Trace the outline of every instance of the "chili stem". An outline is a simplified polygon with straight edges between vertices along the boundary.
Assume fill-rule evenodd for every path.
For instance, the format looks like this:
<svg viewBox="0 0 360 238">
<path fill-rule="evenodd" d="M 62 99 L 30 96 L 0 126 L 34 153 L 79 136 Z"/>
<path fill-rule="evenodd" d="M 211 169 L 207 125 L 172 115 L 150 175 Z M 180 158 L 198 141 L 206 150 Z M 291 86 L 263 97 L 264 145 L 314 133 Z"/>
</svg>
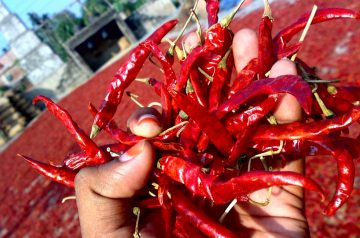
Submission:
<svg viewBox="0 0 360 238">
<path fill-rule="evenodd" d="M 236 199 L 232 200 L 232 201 L 225 210 L 224 212 L 219 219 L 219 221 L 221 224 L 227 215 L 231 210 L 237 203 L 237 199 Z"/>
<path fill-rule="evenodd" d="M 187 121 L 185 121 L 175 125 L 174 126 L 167 129 L 161 133 L 160 132 L 159 136 L 163 136 L 164 135 L 170 131 L 176 129 L 185 125 L 189 122 Z"/>
<path fill-rule="evenodd" d="M 144 105 L 140 103 L 137 99 L 139 96 L 130 92 L 126 92 L 126 95 L 129 96 L 132 101 L 140 107 L 144 107 Z"/>
<path fill-rule="evenodd" d="M 162 104 L 158 102 L 152 102 L 148 104 L 147 107 L 150 107 L 157 106 L 162 108 Z"/>
<path fill-rule="evenodd" d="M 62 203 L 64 203 L 70 200 L 76 200 L 76 196 L 74 195 L 72 196 L 68 196 L 63 198 L 61 202 Z"/>
<path fill-rule="evenodd" d="M 223 28 L 227 28 L 239 10 L 244 2 L 246 1 L 244 0 L 242 0 L 238 5 L 232 12 L 231 14 L 225 17 L 220 22 L 220 23 Z"/>
<path fill-rule="evenodd" d="M 308 21 L 302 34 L 300 38 L 299 42 L 303 42 L 304 41 L 308 31 L 314 18 L 318 8 L 317 5 L 314 5 Z M 296 53 L 291 57 L 291 61 L 295 61 L 296 57 L 297 57 L 297 53 Z"/>
<path fill-rule="evenodd" d="M 139 232 L 139 228 L 140 212 L 140 208 L 138 207 L 134 207 L 133 210 L 133 214 L 136 215 L 137 219 L 136 217 L 135 231 L 133 235 L 134 238 L 140 238 L 141 236 L 141 234 Z"/>
</svg>

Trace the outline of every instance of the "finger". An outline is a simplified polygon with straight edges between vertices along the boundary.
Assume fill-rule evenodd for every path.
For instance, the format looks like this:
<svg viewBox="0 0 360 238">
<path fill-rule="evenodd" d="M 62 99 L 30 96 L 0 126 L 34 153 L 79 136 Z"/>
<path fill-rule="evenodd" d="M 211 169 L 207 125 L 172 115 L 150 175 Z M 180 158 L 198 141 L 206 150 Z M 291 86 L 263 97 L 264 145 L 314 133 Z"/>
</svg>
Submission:
<svg viewBox="0 0 360 238">
<path fill-rule="evenodd" d="M 199 38 L 198 34 L 195 32 L 191 32 L 185 37 L 184 42 L 184 47 L 186 52 L 189 53 L 195 48 L 200 45 L 201 45 L 201 40 Z"/>
<path fill-rule="evenodd" d="M 286 93 L 283 98 L 282 98 L 273 112 L 273 114 L 279 124 L 284 124 L 293 122 L 298 121 L 302 119 L 302 113 L 301 106 L 298 102 L 296 98 L 290 94 Z M 295 63 L 287 59 L 283 59 L 276 62 L 272 67 L 270 73 L 270 77 L 273 78 L 283 75 L 297 75 L 297 71 Z"/>
<path fill-rule="evenodd" d="M 236 71 L 239 73 L 251 60 L 258 57 L 258 38 L 256 32 L 250 29 L 246 28 L 239 30 L 234 36 L 233 41 L 233 51 Z"/>
<path fill-rule="evenodd" d="M 148 107 L 144 107 L 136 110 L 129 118 L 127 124 L 128 127 L 133 134 L 147 138 L 151 138 L 157 136 L 163 130 L 161 120 L 161 115 L 156 109 Z"/>
<path fill-rule="evenodd" d="M 154 163 L 154 152 L 150 144 L 145 141 L 141 141 L 130 149 L 119 158 L 105 164 L 94 167 L 88 167 L 81 170 L 76 177 L 75 182 L 75 189 L 81 227 L 83 237 L 101 237 L 107 233 L 110 238 L 114 233 L 121 237 L 127 237 L 134 232 L 131 213 L 131 199 L 146 183 Z"/>
</svg>

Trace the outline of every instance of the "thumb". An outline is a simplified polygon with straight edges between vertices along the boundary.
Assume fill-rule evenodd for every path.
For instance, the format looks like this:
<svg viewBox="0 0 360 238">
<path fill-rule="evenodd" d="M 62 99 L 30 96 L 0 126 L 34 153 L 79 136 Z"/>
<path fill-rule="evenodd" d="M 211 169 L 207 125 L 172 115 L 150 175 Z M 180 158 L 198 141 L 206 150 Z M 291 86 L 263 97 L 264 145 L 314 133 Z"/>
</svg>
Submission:
<svg viewBox="0 0 360 238">
<path fill-rule="evenodd" d="M 119 158 L 102 165 L 93 167 L 88 167 L 80 170 L 75 179 L 75 185 L 76 197 L 82 233 L 83 237 L 100 237 L 96 235 L 113 234 L 121 234 L 125 236 L 133 232 L 132 224 L 129 224 L 132 206 L 130 198 L 134 196 L 138 190 L 144 187 L 153 167 L 154 153 L 150 143 L 144 140 L 135 145 Z"/>
</svg>

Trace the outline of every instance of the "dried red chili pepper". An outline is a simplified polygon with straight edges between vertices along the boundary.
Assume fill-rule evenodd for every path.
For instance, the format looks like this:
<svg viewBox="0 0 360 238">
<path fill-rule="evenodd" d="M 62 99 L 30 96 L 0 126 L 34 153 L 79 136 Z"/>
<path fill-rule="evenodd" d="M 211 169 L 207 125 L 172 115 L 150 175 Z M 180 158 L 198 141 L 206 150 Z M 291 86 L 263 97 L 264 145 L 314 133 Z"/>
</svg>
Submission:
<svg viewBox="0 0 360 238">
<path fill-rule="evenodd" d="M 263 118 L 274 108 L 281 97 L 281 95 L 279 94 L 275 94 L 271 95 L 266 99 L 258 104 L 253 106 L 249 109 L 243 112 L 232 115 L 229 116 L 224 119 L 224 123 L 228 131 L 232 133 L 233 134 L 241 133 L 246 128 L 262 119 Z"/>
<path fill-rule="evenodd" d="M 185 185 L 193 194 L 206 197 L 216 204 L 224 204 L 229 202 L 235 198 L 240 198 L 255 191 L 272 186 L 293 185 L 300 186 L 306 189 L 318 192 L 324 197 L 324 193 L 318 184 L 300 174 L 292 172 L 279 172 L 257 171 L 253 171 L 245 173 L 239 176 L 226 176 L 225 174 L 221 177 L 210 175 L 203 173 L 201 167 L 179 158 L 171 156 L 168 156 L 160 160 L 160 168 L 165 174 L 174 180 Z"/>
<path fill-rule="evenodd" d="M 292 75 L 286 75 L 275 78 L 268 78 L 261 80 L 253 81 L 249 86 L 233 95 L 231 98 L 221 104 L 215 115 L 219 118 L 223 118 L 226 114 L 235 109 L 242 104 L 251 98 L 262 95 L 266 95 L 286 92 L 291 94 L 296 97 L 298 101 L 301 105 L 306 113 L 310 114 L 312 102 L 312 95 L 310 87 L 307 83 L 298 76 Z"/>
<path fill-rule="evenodd" d="M 218 223 L 209 218 L 203 211 L 195 206 L 182 192 L 175 188 L 171 188 L 171 199 L 175 210 L 195 227 L 197 228 L 204 234 L 208 237 L 212 237 L 216 238 L 221 237 L 227 238 L 234 237 L 238 237 L 229 230 Z"/>
<path fill-rule="evenodd" d="M 193 226 L 188 222 L 187 218 L 180 215 L 178 215 L 176 216 L 175 227 L 175 231 L 174 229 L 173 234 L 175 237 L 182 238 L 204 238 L 207 236 L 205 236 L 201 233 Z"/>
<path fill-rule="evenodd" d="M 209 112 L 216 111 L 219 105 L 222 100 L 223 96 L 227 92 L 224 92 L 224 89 L 225 85 L 230 83 L 230 81 L 234 64 L 234 62 L 231 49 L 229 49 L 219 63 L 216 69 L 213 79 L 213 81 L 210 87 L 209 96 Z"/>
<path fill-rule="evenodd" d="M 192 103 L 186 96 L 181 93 L 174 91 L 170 91 L 170 93 L 177 104 L 189 117 L 195 121 L 197 125 L 201 128 L 203 132 L 207 134 L 210 140 L 215 146 L 219 151 L 225 155 L 229 155 L 232 147 L 234 144 L 233 140 L 231 136 L 226 129 L 219 120 L 205 109 Z"/>
<path fill-rule="evenodd" d="M 354 106 L 350 113 L 334 118 L 321 121 L 316 121 L 307 123 L 297 122 L 292 123 L 288 124 L 280 125 L 272 126 L 274 125 L 261 125 L 257 127 L 257 131 L 254 133 L 253 140 L 289 140 L 304 139 L 313 138 L 317 136 L 324 135 L 337 131 L 341 130 L 347 127 L 360 119 L 360 107 Z"/>
<path fill-rule="evenodd" d="M 133 50 L 129 57 L 128 61 L 123 65 L 120 68 L 114 76 L 111 82 L 104 100 L 101 105 L 98 113 L 95 117 L 92 128 L 91 134 L 91 138 L 95 137 L 99 130 L 103 129 L 110 120 L 111 120 L 115 113 L 118 105 L 120 102 L 125 89 L 129 86 L 132 81 L 133 81 L 140 70 L 143 64 L 149 55 L 150 51 L 141 46 L 139 46 Z M 164 36 L 177 24 L 177 20 L 173 20 L 164 24 L 159 28 L 150 36 L 148 37 L 146 41 L 151 41 L 155 43 L 155 44 L 159 44 Z"/>
<path fill-rule="evenodd" d="M 53 102 L 49 99 L 43 96 L 36 96 L 33 101 L 34 104 L 38 102 L 38 101 L 42 101 L 46 106 L 51 113 L 55 116 L 65 125 L 69 132 L 73 135 L 81 149 L 85 151 L 86 155 L 90 158 L 86 162 L 87 166 L 103 163 L 110 160 L 110 158 L 107 153 L 100 149 L 85 133 L 72 119 L 69 113 Z"/>
<path fill-rule="evenodd" d="M 331 20 L 348 18 L 353 19 L 360 19 L 360 13 L 355 11 L 339 8 L 326 8 L 317 10 L 316 14 L 311 24 L 315 24 Z M 308 13 L 303 16 L 299 18 L 296 22 L 280 31 L 274 38 L 274 42 L 277 48 L 281 49 L 285 48 L 286 44 L 291 40 L 293 36 L 304 29 L 308 21 L 310 14 Z"/>
<path fill-rule="evenodd" d="M 247 65 L 244 69 L 242 69 L 240 73 L 239 73 L 231 86 L 230 90 L 228 94 L 228 98 L 229 98 L 237 92 L 241 91 L 242 90 L 246 87 L 253 81 L 255 80 L 258 70 L 258 59 L 254 57 Z"/>
<path fill-rule="evenodd" d="M 259 49 L 258 54 L 259 72 L 259 77 L 260 79 L 265 78 L 265 74 L 269 71 L 276 60 L 274 53 L 273 43 L 272 38 L 272 22 L 273 20 L 271 12 L 270 6 L 267 0 L 263 2 L 265 2 L 265 8 L 264 12 L 259 28 L 258 41 L 259 39 L 258 47 Z"/>
<path fill-rule="evenodd" d="M 61 167 L 57 167 L 37 161 L 34 160 L 28 157 L 23 155 L 18 155 L 21 157 L 26 161 L 38 172 L 48 178 L 54 181 L 69 187 L 74 188 L 74 181 L 76 174 L 75 172 L 65 168 Z"/>
<path fill-rule="evenodd" d="M 209 29 L 210 27 L 218 22 L 218 18 L 219 6 L 220 4 L 218 0 L 206 0 L 206 8 L 208 19 L 208 25 Z"/>
</svg>

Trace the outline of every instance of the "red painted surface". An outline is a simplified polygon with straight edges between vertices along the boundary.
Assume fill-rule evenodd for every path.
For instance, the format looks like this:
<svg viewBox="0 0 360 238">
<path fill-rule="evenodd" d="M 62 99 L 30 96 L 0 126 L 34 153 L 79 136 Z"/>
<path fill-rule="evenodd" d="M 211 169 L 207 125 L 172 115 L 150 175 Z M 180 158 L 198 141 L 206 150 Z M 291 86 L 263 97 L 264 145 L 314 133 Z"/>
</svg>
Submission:
<svg viewBox="0 0 360 238">
<path fill-rule="evenodd" d="M 60 163 L 66 155 L 79 149 L 73 140 L 60 123 L 46 111 L 13 143 L 0 155 L 0 237 L 80 237 L 79 225 L 75 202 L 71 201 L 61 204 L 62 198 L 73 194 L 72 190 L 51 182 L 36 173 L 24 162 L 15 155 L 18 153 L 26 155 L 38 160 Z M 348 20 L 340 20 L 311 27 L 299 57 L 319 69 L 319 73 L 323 78 L 336 79 L 353 83 L 360 83 L 360 21 Z M 353 194 L 349 201 L 332 217 L 327 217 L 322 214 L 323 205 L 316 194 L 307 193 L 306 205 L 312 237 L 358 237 L 360 233 L 360 166 L 357 160 L 356 170 L 357 174 Z M 87 103 L 91 102 L 98 106 L 107 89 L 107 84 L 118 67 L 126 58 L 126 56 L 106 69 L 99 73 L 64 99 L 60 101 L 60 105 L 66 108 L 84 130 L 89 131 L 93 118 L 87 111 Z M 299 17 L 305 11 L 310 11 L 314 2 L 321 7 L 343 7 L 360 10 L 360 1 L 315 0 L 307 1 L 297 1 L 292 5 L 285 1 L 278 1 L 272 5 L 273 13 L 276 19 L 274 33 Z M 308 158 L 307 163 L 307 175 L 319 182 L 328 193 L 329 199 L 335 188 L 335 183 L 337 174 L 335 161 L 330 158 Z M 239 19 L 231 25 L 234 30 L 247 26 L 255 29 L 262 14 L 262 9 L 243 18 Z M 135 82 L 128 90 L 139 94 L 141 102 L 146 103 L 157 99 L 156 95 L 146 86 Z M 121 125 L 125 125 L 126 118 L 136 106 L 125 97 L 118 110 L 116 120 Z M 152 76 L 161 79 L 161 74 L 158 69 L 147 62 L 139 77 Z M 103 144 L 110 141 L 103 133 L 95 139 L 98 144 Z"/>
</svg>

